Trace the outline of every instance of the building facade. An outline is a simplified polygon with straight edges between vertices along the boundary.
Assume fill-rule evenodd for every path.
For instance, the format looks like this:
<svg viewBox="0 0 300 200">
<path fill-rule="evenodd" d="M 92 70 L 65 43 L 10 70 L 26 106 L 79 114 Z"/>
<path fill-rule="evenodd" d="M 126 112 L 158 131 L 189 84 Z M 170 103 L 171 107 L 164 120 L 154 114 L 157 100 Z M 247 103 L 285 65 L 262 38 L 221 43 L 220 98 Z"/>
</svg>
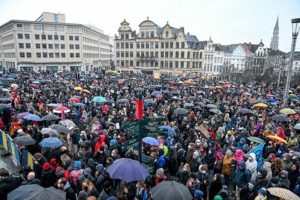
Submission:
<svg viewBox="0 0 300 200">
<path fill-rule="evenodd" d="M 147 18 L 148 19 L 140 23 L 139 28 L 139 32 L 133 31 L 125 19 L 122 23 L 115 38 L 116 58 L 116 68 L 121 71 L 152 73 L 157 70 L 164 74 L 170 74 L 183 73 L 187 75 L 200 75 L 202 71 L 202 62 L 204 46 L 195 36 L 185 32 L 183 27 L 179 28 L 175 28 L 169 25 L 169 23 L 162 27 L 159 26 Z"/>
<path fill-rule="evenodd" d="M 12 68 L 23 71 L 38 71 L 42 70 L 53 71 L 91 71 L 109 67 L 111 59 L 111 46 L 109 42 L 109 36 L 98 30 L 93 27 L 86 26 L 81 24 L 65 23 L 65 18 L 63 14 L 43 13 L 36 21 L 12 20 L 0 26 L 0 65 L 7 69 Z"/>
</svg>

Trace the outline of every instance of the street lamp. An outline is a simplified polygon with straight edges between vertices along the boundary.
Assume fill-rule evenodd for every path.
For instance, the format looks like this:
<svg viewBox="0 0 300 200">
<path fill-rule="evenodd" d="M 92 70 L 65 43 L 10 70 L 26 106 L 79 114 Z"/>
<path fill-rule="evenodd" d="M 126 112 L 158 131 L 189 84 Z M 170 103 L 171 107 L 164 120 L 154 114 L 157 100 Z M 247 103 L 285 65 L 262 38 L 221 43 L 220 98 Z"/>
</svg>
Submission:
<svg viewBox="0 0 300 200">
<path fill-rule="evenodd" d="M 296 18 L 291 20 L 292 26 L 292 43 L 290 55 L 290 61 L 288 71 L 286 84 L 284 96 L 283 107 L 286 107 L 287 105 L 288 94 L 290 86 L 293 62 L 295 47 L 297 38 L 300 28 L 300 18 Z"/>
</svg>

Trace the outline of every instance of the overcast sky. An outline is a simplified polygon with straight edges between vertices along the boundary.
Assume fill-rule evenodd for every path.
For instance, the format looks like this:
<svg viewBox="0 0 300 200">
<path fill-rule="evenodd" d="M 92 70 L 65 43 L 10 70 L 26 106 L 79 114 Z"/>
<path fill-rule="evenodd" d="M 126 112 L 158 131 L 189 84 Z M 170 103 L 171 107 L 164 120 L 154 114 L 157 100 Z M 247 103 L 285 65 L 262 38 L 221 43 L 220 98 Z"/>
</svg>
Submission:
<svg viewBox="0 0 300 200">
<path fill-rule="evenodd" d="M 125 18 L 130 24 L 131 28 L 138 31 L 138 25 L 149 16 L 149 19 L 153 21 L 160 26 L 164 26 L 168 20 L 170 26 L 179 27 L 184 26 L 186 32 L 196 35 L 199 40 L 208 40 L 210 35 L 214 42 L 225 44 L 246 42 L 257 43 L 262 39 L 265 45 L 269 48 L 270 42 L 277 16 L 279 16 L 280 37 L 279 48 L 284 51 L 290 51 L 291 41 L 291 18 L 300 18 L 300 0 L 105 0 L 32 0 L 0 0 L 0 25 L 12 19 L 35 20 L 44 11 L 59 13 L 65 13 L 67 22 L 90 24 L 102 29 L 106 33 L 112 35 L 116 34 L 121 22 Z M 297 46 L 296 50 L 300 51 L 300 38 L 298 38 Z"/>
</svg>

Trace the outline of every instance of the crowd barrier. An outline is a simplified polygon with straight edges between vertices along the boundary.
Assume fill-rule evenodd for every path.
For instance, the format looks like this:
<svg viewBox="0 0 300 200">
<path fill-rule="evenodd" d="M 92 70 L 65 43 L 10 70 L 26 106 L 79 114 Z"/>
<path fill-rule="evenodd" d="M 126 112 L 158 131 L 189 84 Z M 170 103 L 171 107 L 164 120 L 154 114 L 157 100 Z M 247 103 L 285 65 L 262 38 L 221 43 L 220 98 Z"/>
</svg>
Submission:
<svg viewBox="0 0 300 200">
<path fill-rule="evenodd" d="M 28 167 L 30 167 L 32 170 L 34 161 L 32 154 L 25 149 L 22 149 L 21 155 L 20 152 L 18 145 L 14 144 L 13 141 L 13 140 L 9 135 L 2 131 L 0 131 L 0 147 L 4 149 L 11 154 L 12 159 L 16 162 L 17 166 Z M 21 158 L 22 156 L 22 160 Z"/>
</svg>

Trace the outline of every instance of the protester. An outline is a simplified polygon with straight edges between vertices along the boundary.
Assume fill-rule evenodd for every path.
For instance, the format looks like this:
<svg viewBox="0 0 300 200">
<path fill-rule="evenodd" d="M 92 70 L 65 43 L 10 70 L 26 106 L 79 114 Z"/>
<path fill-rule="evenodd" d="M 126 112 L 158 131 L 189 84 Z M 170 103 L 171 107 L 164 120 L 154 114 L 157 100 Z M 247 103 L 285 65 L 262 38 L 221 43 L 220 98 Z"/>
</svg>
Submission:
<svg viewBox="0 0 300 200">
<path fill-rule="evenodd" d="M 52 186 L 66 192 L 67 198 L 73 200 L 76 195 L 80 199 L 140 199 L 144 200 L 151 197 L 151 189 L 164 181 L 174 180 L 186 186 L 194 199 L 250 199 L 268 199 L 266 191 L 270 187 L 284 187 L 300 195 L 299 166 L 300 162 L 299 131 L 296 127 L 300 120 L 300 101 L 299 96 L 300 88 L 293 87 L 288 102 L 289 114 L 282 110 L 282 91 L 272 84 L 263 82 L 241 83 L 203 79 L 195 77 L 175 77 L 162 75 L 159 80 L 144 74 L 103 74 L 97 71 L 98 78 L 88 73 L 83 78 L 70 72 L 62 72 L 55 75 L 44 72 L 37 73 L 15 72 L 16 79 L 10 79 L 8 74 L 1 74 L 2 88 L 10 88 L 10 92 L 1 91 L 1 105 L 11 98 L 7 105 L 0 108 L 0 129 L 5 130 L 13 139 L 23 136 L 31 136 L 36 142 L 32 145 L 18 145 L 21 158 L 27 152 L 33 155 L 32 168 L 27 172 L 28 162 L 21 162 L 22 174 L 18 179 L 1 170 L 0 192 L 4 199 L 9 192 L 20 185 L 39 184 L 44 187 Z M 165 121 L 148 123 L 147 129 L 154 129 L 145 135 L 153 138 L 154 145 L 143 142 L 142 151 L 148 162 L 143 161 L 149 172 L 147 179 L 125 184 L 118 180 L 110 178 L 108 168 L 121 158 L 138 159 L 137 146 L 127 147 L 129 142 L 136 138 L 135 131 L 126 129 L 126 125 L 133 123 L 136 117 L 135 100 L 141 95 L 144 102 L 143 118 L 163 118 Z M 58 119 L 47 121 L 33 121 L 19 115 L 28 112 L 42 118 L 50 114 L 55 115 Z M 58 137 L 63 144 L 53 147 L 44 147 L 39 144 L 43 139 Z M 50 128 L 59 127 L 53 134 L 43 133 L 43 128 Z M 61 106 L 67 107 L 65 111 L 59 110 Z M 179 108 L 183 109 L 182 113 L 176 113 Z M 166 130 L 157 128 L 165 125 Z"/>
</svg>

